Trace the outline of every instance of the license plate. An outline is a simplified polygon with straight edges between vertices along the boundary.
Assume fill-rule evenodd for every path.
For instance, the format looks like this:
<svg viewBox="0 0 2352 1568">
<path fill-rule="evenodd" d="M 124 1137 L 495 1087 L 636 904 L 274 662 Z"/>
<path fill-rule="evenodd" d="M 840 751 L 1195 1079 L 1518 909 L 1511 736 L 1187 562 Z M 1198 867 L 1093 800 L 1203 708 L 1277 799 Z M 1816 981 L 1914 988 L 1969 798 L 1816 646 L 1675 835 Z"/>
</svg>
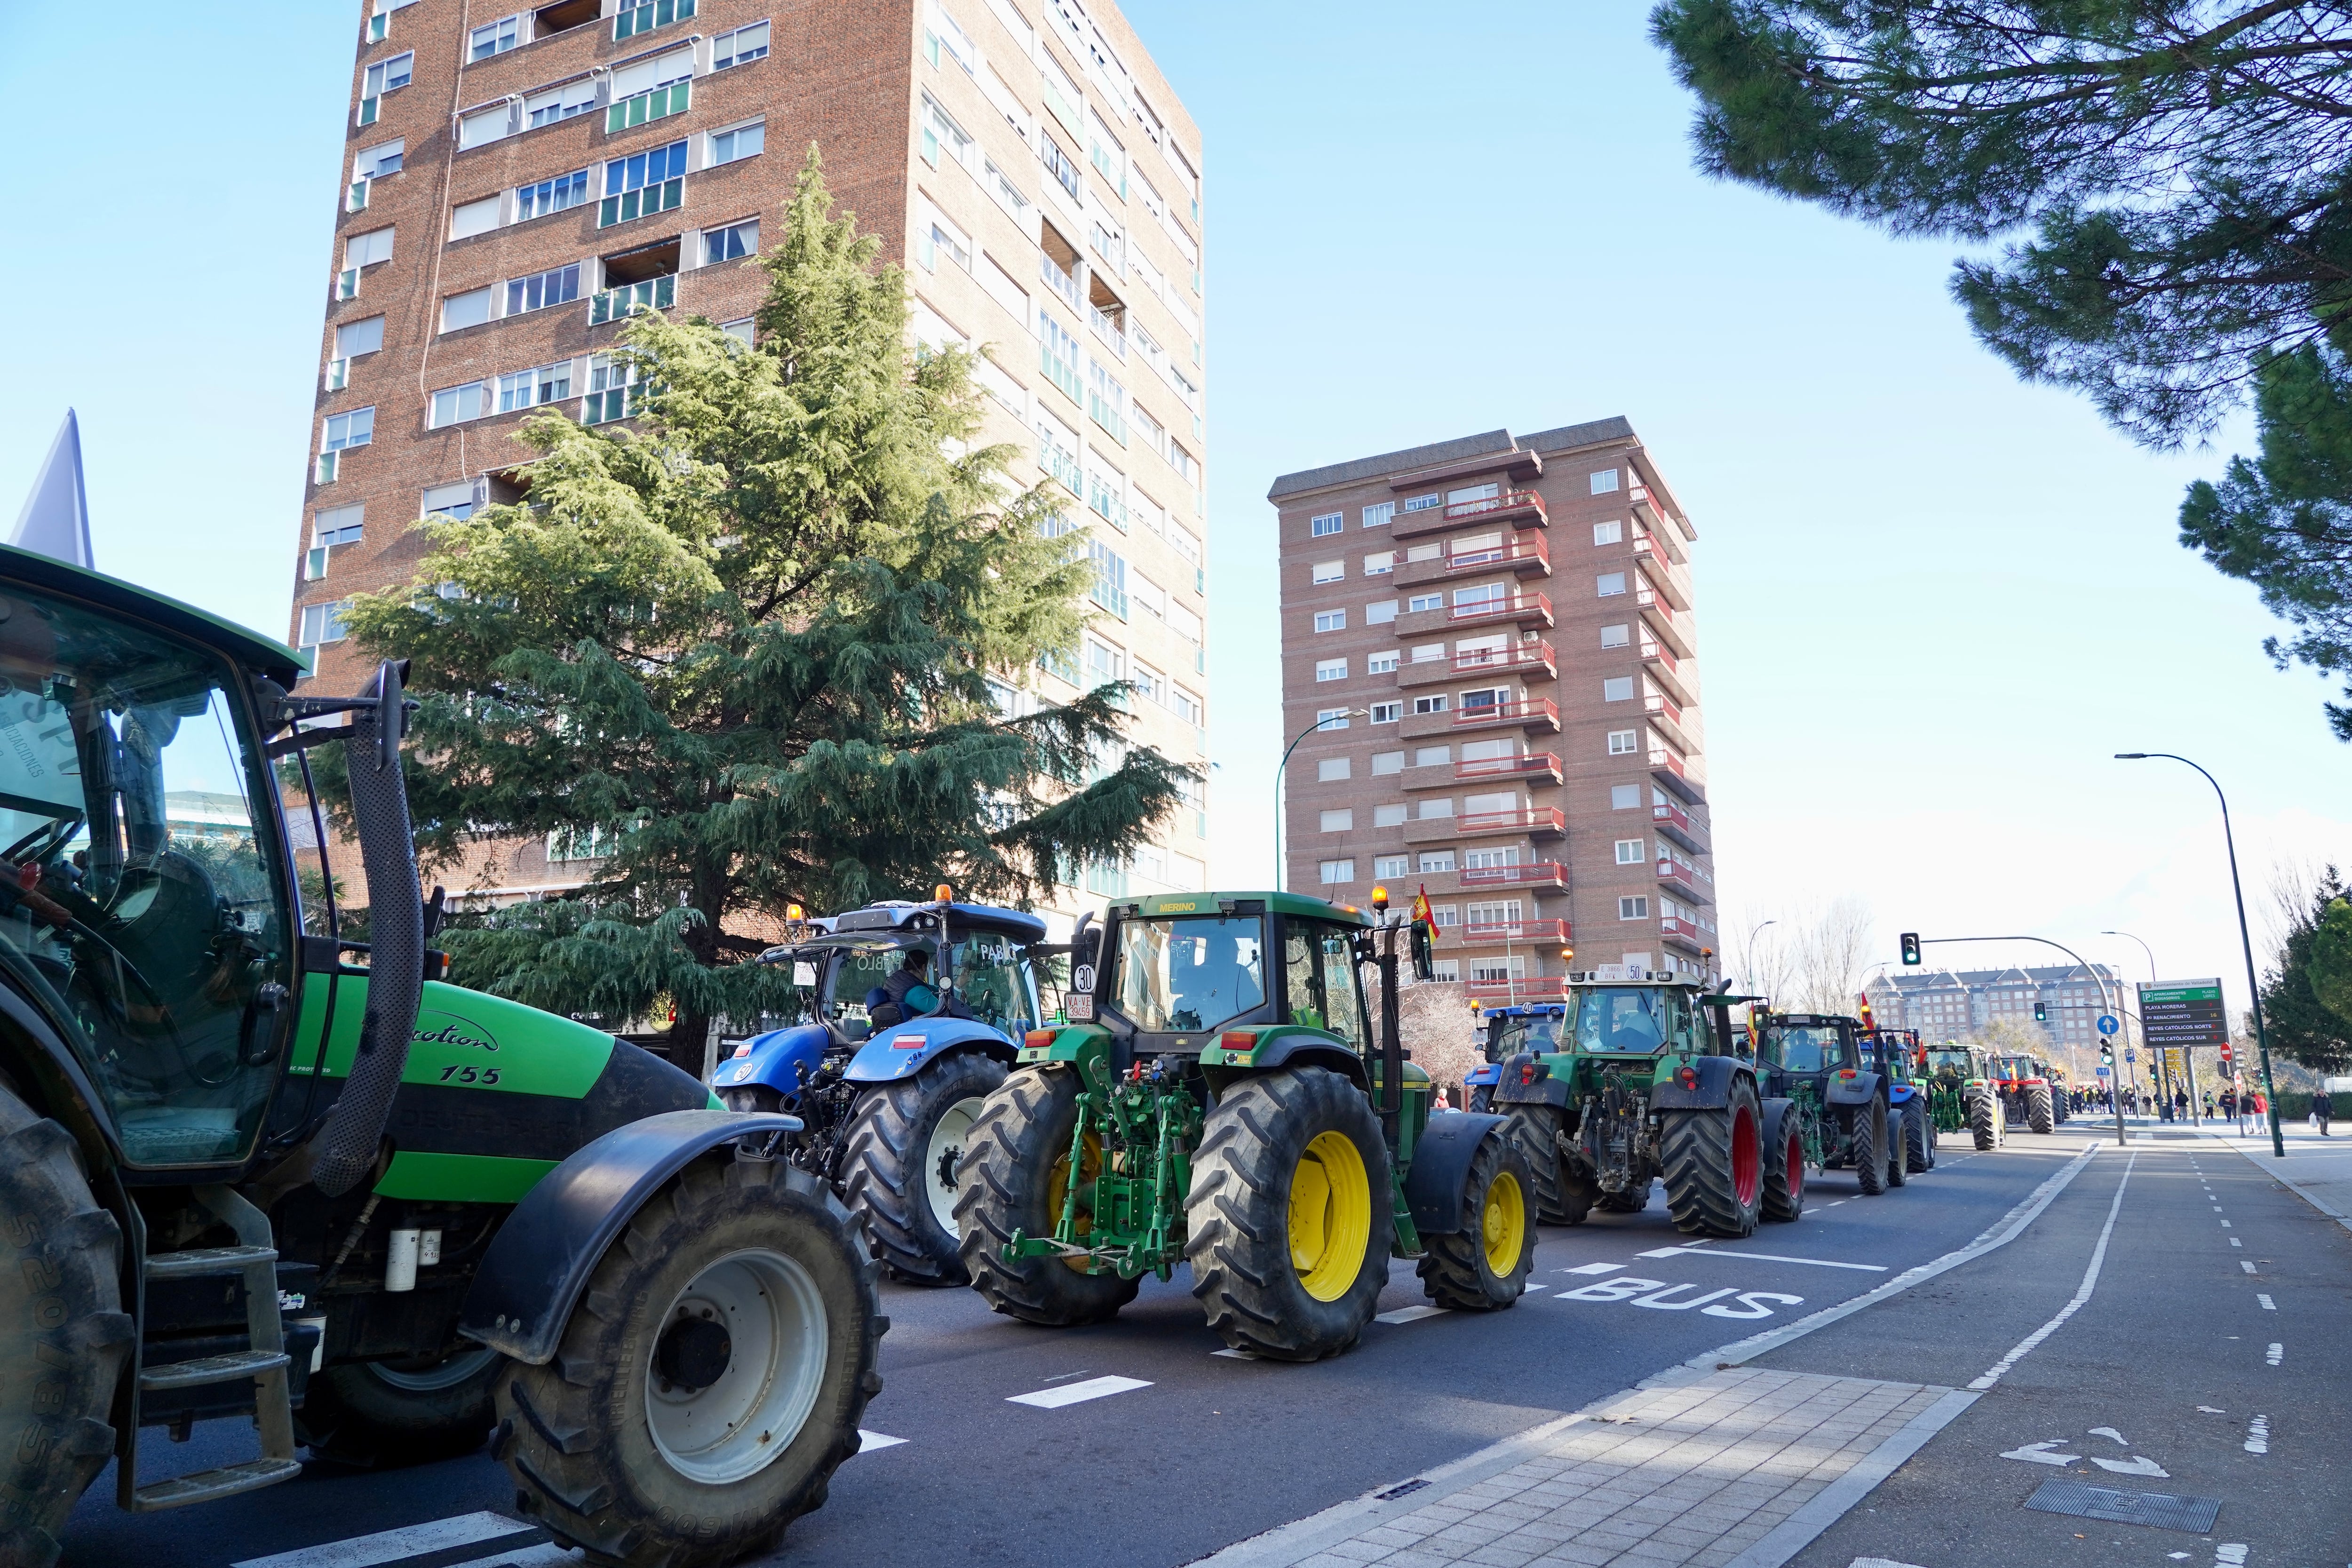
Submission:
<svg viewBox="0 0 2352 1568">
<path fill-rule="evenodd" d="M 1072 1022 L 1092 1022 L 1095 1017 L 1095 999 L 1089 994 L 1074 994 L 1066 997 L 1066 1017 Z"/>
</svg>

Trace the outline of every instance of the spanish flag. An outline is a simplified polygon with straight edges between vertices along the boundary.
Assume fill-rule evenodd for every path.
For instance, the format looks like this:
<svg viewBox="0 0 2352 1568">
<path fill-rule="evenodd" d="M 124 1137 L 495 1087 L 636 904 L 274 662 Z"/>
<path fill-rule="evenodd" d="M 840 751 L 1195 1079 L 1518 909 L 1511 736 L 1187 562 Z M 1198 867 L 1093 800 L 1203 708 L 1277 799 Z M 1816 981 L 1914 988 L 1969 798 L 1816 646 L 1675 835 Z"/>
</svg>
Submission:
<svg viewBox="0 0 2352 1568">
<path fill-rule="evenodd" d="M 1437 939 L 1439 932 L 1426 892 L 1424 884 L 1417 893 L 1411 910 L 1411 919 L 1427 929 L 1430 941 L 1433 943 Z"/>
</svg>

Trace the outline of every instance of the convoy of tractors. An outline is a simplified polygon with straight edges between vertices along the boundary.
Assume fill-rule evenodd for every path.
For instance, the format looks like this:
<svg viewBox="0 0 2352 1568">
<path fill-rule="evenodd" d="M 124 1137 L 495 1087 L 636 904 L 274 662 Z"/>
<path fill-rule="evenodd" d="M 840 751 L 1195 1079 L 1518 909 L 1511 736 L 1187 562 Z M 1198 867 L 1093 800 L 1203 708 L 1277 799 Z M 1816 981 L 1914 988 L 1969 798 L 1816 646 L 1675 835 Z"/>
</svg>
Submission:
<svg viewBox="0 0 2352 1568">
<path fill-rule="evenodd" d="M 801 1016 L 737 1047 L 709 1084 L 586 1025 L 444 984 L 439 896 L 420 900 L 402 769 L 404 669 L 387 664 L 356 698 L 295 697 L 295 652 L 155 594 L 37 554 L 0 547 L 0 1413 L 16 1436 L 0 1460 L 0 1561 L 48 1563 L 75 1500 L 111 1458 L 124 1509 L 164 1510 L 274 1485 L 313 1457 L 372 1466 L 452 1455 L 491 1440 L 525 1513 L 595 1563 L 700 1568 L 764 1546 L 823 1499 L 879 1380 L 879 1278 L 973 1288 L 995 1312 L 1051 1328 L 1100 1322 L 1184 1264 L 1210 1329 L 1250 1357 L 1312 1362 L 1356 1344 L 1399 1258 L 1442 1308 L 1507 1310 L 1527 1289 L 1538 1227 L 1643 1210 L 1655 1185 L 1683 1234 L 1733 1238 L 1801 1215 L 1811 1173 L 1846 1170 L 1875 1194 L 1932 1166 L 1938 1130 L 1995 1148 L 2015 1121 L 2045 1133 L 2065 1111 L 2047 1065 L 1708 991 L 1689 978 L 1611 966 L 1570 976 L 1564 999 L 1491 1010 L 1467 1110 L 1444 1110 L 1401 1041 L 1400 984 L 1432 973 L 1427 922 L 1277 891 L 1121 900 L 1054 944 L 1033 914 L 935 896 L 804 918 L 762 960 L 789 969 Z M 340 936 L 331 876 L 303 885 L 295 849 L 331 842 L 317 805 L 291 823 L 278 786 L 340 745 L 370 917 L 366 944 Z M 238 1414 L 252 1417 L 259 1456 L 218 1468 L 152 1479 L 146 1435 Z M 200 828 L 171 815 L 201 790 Z"/>
</svg>

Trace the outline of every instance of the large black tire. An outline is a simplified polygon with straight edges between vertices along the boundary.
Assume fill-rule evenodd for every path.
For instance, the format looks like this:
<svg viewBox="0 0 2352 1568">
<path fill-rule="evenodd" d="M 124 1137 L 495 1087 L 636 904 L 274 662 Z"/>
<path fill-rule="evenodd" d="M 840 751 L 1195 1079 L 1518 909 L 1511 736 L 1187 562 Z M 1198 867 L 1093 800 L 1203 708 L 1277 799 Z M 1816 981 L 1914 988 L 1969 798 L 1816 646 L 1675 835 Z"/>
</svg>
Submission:
<svg viewBox="0 0 2352 1568">
<path fill-rule="evenodd" d="M 595 1268 L 547 1366 L 512 1363 L 499 1385 L 497 1452 L 517 1484 L 517 1505 L 565 1545 L 585 1548 L 590 1563 L 636 1568 L 705 1568 L 774 1546 L 791 1521 L 823 1505 L 833 1471 L 859 1447 L 858 1419 L 881 1384 L 875 1360 L 887 1320 L 879 1313 L 878 1266 L 867 1257 L 848 1213 L 819 1178 L 780 1163 L 711 1157 L 693 1163 L 643 1205 Z"/>
<path fill-rule="evenodd" d="M 1535 1210 L 1540 1223 L 1567 1226 L 1582 1224 L 1588 1215 L 1595 1191 L 1589 1183 L 1579 1179 L 1560 1142 L 1564 1130 L 1563 1114 L 1555 1108 L 1542 1105 L 1511 1105 L 1507 1108 L 1503 1131 L 1517 1151 L 1528 1170 Z"/>
<path fill-rule="evenodd" d="M 1797 1220 L 1803 1212 L 1807 1171 L 1799 1108 L 1789 1100 L 1774 1100 L 1764 1102 L 1764 1159 L 1761 1216 L 1766 1221 L 1785 1222 Z"/>
<path fill-rule="evenodd" d="M 1669 1110 L 1660 1112 L 1660 1151 L 1668 1214 L 1678 1231 L 1690 1235 L 1736 1238 L 1752 1235 L 1759 1220 L 1763 1195 L 1763 1149 L 1760 1103 L 1751 1082 L 1735 1078 L 1726 1108 L 1710 1110 Z"/>
<path fill-rule="evenodd" d="M 2046 1086 L 2031 1086 L 2026 1092 L 2026 1116 L 2030 1130 L 2036 1134 L 2051 1134 L 2054 1129 L 2053 1104 L 2051 1092 Z"/>
<path fill-rule="evenodd" d="M 1989 1092 L 1979 1092 L 1969 1099 L 1967 1105 L 1969 1122 L 1975 1147 L 1979 1152 L 1990 1152 L 1998 1147 L 2000 1141 L 2000 1130 L 1999 1110 L 1996 1097 Z"/>
<path fill-rule="evenodd" d="M 1458 1310 L 1494 1310 L 1512 1307 L 1525 1291 L 1533 1259 L 1537 1225 L 1531 1173 L 1523 1154 L 1500 1128 L 1482 1139 L 1463 1184 L 1462 1228 L 1455 1233 L 1423 1236 L 1428 1250 L 1416 1268 L 1425 1293 L 1436 1305 Z"/>
<path fill-rule="evenodd" d="M 97 1205 L 74 1139 L 57 1121 L 38 1117 L 13 1094 L 0 1088 L 0 1430 L 8 1434 L 0 1473 L 0 1558 L 10 1568 L 47 1568 L 59 1556 L 59 1537 L 77 1500 L 112 1455 L 115 1438 L 109 1414 L 134 1337 L 133 1321 L 121 1309 L 119 1278 L 121 1237 L 115 1218 Z"/>
<path fill-rule="evenodd" d="M 1864 1195 L 1878 1195 L 1885 1190 L 1886 1161 L 1885 1153 L 1888 1132 L 1886 1102 L 1874 1098 L 1869 1106 L 1853 1109 L 1848 1159 L 1856 1174 L 1860 1192 Z"/>
<path fill-rule="evenodd" d="M 1905 1110 L 1905 1146 L 1908 1165 L 1912 1171 L 1924 1173 L 1933 1167 L 1935 1133 L 1928 1122 L 1925 1108 L 1915 1100 Z"/>
<path fill-rule="evenodd" d="M 1388 1150 L 1365 1093 L 1328 1068 L 1303 1066 L 1254 1076 L 1224 1090 L 1207 1120 L 1192 1167 L 1185 1250 L 1209 1324 L 1231 1347 L 1278 1361 L 1312 1361 L 1350 1349 L 1373 1315 L 1387 1278 L 1392 1230 Z"/>
<path fill-rule="evenodd" d="M 958 1191 L 956 1163 L 982 1104 L 1006 1079 L 1005 1066 L 974 1050 L 966 1050 L 935 1059 L 908 1079 L 877 1086 L 858 1096 L 844 1142 L 842 1194 L 853 1214 L 864 1221 L 874 1255 L 899 1279 L 923 1285 L 962 1285 L 970 1279 L 960 1255 L 960 1232 L 954 1211 Z"/>
<path fill-rule="evenodd" d="M 1053 1065 L 1014 1071 L 984 1103 L 965 1146 L 955 1211 L 960 1229 L 961 1260 L 971 1282 L 994 1311 L 1031 1323 L 1058 1327 L 1106 1321 L 1137 1296 L 1139 1282 L 1110 1273 L 1087 1274 L 1057 1257 L 1034 1257 L 1007 1261 L 1002 1251 L 1017 1228 L 1029 1237 L 1053 1237 L 1059 1221 L 1081 1089 L 1076 1068 Z M 1078 1233 L 1085 1236 L 1092 1220 L 1083 1201 L 1078 1211 Z M 1091 1169 L 1077 1174 L 1082 1184 L 1092 1181 Z"/>
<path fill-rule="evenodd" d="M 1909 1147 L 1907 1124 L 1911 1118 L 1906 1109 L 1890 1106 L 1887 1112 L 1887 1133 L 1885 1144 L 1885 1181 L 1890 1190 L 1906 1186 L 1910 1173 Z"/>
<path fill-rule="evenodd" d="M 1473 1113 L 1487 1114 L 1493 1112 L 1493 1086 L 1483 1084 L 1472 1089 L 1466 1108 Z"/>
<path fill-rule="evenodd" d="M 425 1366 L 368 1363 L 327 1367 L 309 1380 L 305 1400 L 297 1415 L 298 1435 L 318 1459 L 359 1468 L 387 1468 L 427 1462 L 472 1453 L 488 1438 L 496 1424 L 495 1390 L 503 1371 L 502 1357 L 479 1348 L 459 1352 Z"/>
</svg>

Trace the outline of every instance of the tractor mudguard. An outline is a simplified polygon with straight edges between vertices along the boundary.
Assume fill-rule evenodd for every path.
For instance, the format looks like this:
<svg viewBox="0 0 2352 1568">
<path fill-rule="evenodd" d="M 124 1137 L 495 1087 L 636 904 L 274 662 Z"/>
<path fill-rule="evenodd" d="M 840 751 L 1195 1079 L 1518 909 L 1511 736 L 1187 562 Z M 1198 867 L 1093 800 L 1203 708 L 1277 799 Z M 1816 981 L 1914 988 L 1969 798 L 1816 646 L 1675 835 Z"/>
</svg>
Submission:
<svg viewBox="0 0 2352 1568">
<path fill-rule="evenodd" d="M 1493 1099 L 1496 1104 L 1543 1104 L 1565 1110 L 1573 1103 L 1573 1078 L 1553 1075 L 1550 1065 L 1531 1053 L 1520 1053 L 1498 1065 Z"/>
<path fill-rule="evenodd" d="M 651 1116 L 604 1133 L 570 1156 L 527 1193 L 492 1238 L 460 1310 L 459 1333 L 517 1361 L 539 1366 L 552 1360 L 562 1333 L 592 1271 L 644 1202 L 690 1162 L 740 1137 L 800 1131 L 803 1123 L 788 1115 L 681 1110 Z"/>
<path fill-rule="evenodd" d="M 1500 1081 L 1501 1064 L 1489 1062 L 1474 1068 L 1465 1075 L 1465 1083 L 1469 1086 L 1496 1085 Z"/>
<path fill-rule="evenodd" d="M 761 1034 L 747 1041 L 737 1056 L 721 1064 L 713 1076 L 713 1089 L 768 1088 L 776 1090 L 788 1104 L 795 1101 L 803 1083 L 803 1068 L 813 1075 L 831 1045 L 831 1035 L 823 1024 L 802 1024 Z"/>
<path fill-rule="evenodd" d="M 1889 1085 L 1889 1101 L 1891 1107 L 1902 1107 L 1918 1096 L 1916 1086 L 1906 1082 L 1894 1082 Z"/>
<path fill-rule="evenodd" d="M 1053 1063 L 1077 1065 L 1091 1058 L 1107 1057 L 1111 1040 L 1108 1030 L 1096 1024 L 1044 1026 L 1026 1036 L 1018 1055 L 1019 1065 L 1034 1065 Z M 1038 1036 L 1051 1036 L 1045 1044 L 1032 1043 Z"/>
<path fill-rule="evenodd" d="M 1459 1233 L 1462 1227 L 1462 1196 L 1464 1182 L 1478 1149 L 1488 1136 L 1501 1137 L 1506 1118 L 1498 1115 L 1465 1112 L 1432 1118 L 1415 1144 L 1404 1184 L 1405 1194 L 1414 1226 L 1423 1237 Z"/>
<path fill-rule="evenodd" d="M 1013 1043 L 998 1031 L 977 1020 L 924 1016 L 897 1026 L 885 1026 L 861 1047 L 844 1073 L 844 1080 L 856 1083 L 884 1083 L 909 1078 L 931 1061 L 965 1050 L 976 1050 L 1011 1067 L 1018 1054 Z"/>
<path fill-rule="evenodd" d="M 1710 1110 L 1728 1108 L 1733 1084 L 1743 1078 L 1752 1085 L 1755 1074 L 1742 1061 L 1727 1056 L 1695 1057 L 1685 1063 L 1670 1062 L 1658 1076 L 1647 1100 L 1650 1110 Z M 1681 1075 L 1685 1070 L 1696 1073 L 1696 1083 L 1686 1085 Z"/>
<path fill-rule="evenodd" d="M 1865 1105 L 1879 1094 L 1881 1080 L 1877 1074 L 1861 1070 L 1851 1078 L 1832 1075 L 1827 1079 L 1824 1099 L 1824 1104 L 1837 1106 Z"/>
<path fill-rule="evenodd" d="M 1360 1089 L 1370 1089 L 1370 1079 L 1364 1058 L 1328 1035 L 1310 1028 L 1272 1027 L 1256 1030 L 1258 1043 L 1251 1058 L 1251 1066 L 1261 1070 L 1283 1067 L 1318 1066 L 1339 1073 Z"/>
</svg>

